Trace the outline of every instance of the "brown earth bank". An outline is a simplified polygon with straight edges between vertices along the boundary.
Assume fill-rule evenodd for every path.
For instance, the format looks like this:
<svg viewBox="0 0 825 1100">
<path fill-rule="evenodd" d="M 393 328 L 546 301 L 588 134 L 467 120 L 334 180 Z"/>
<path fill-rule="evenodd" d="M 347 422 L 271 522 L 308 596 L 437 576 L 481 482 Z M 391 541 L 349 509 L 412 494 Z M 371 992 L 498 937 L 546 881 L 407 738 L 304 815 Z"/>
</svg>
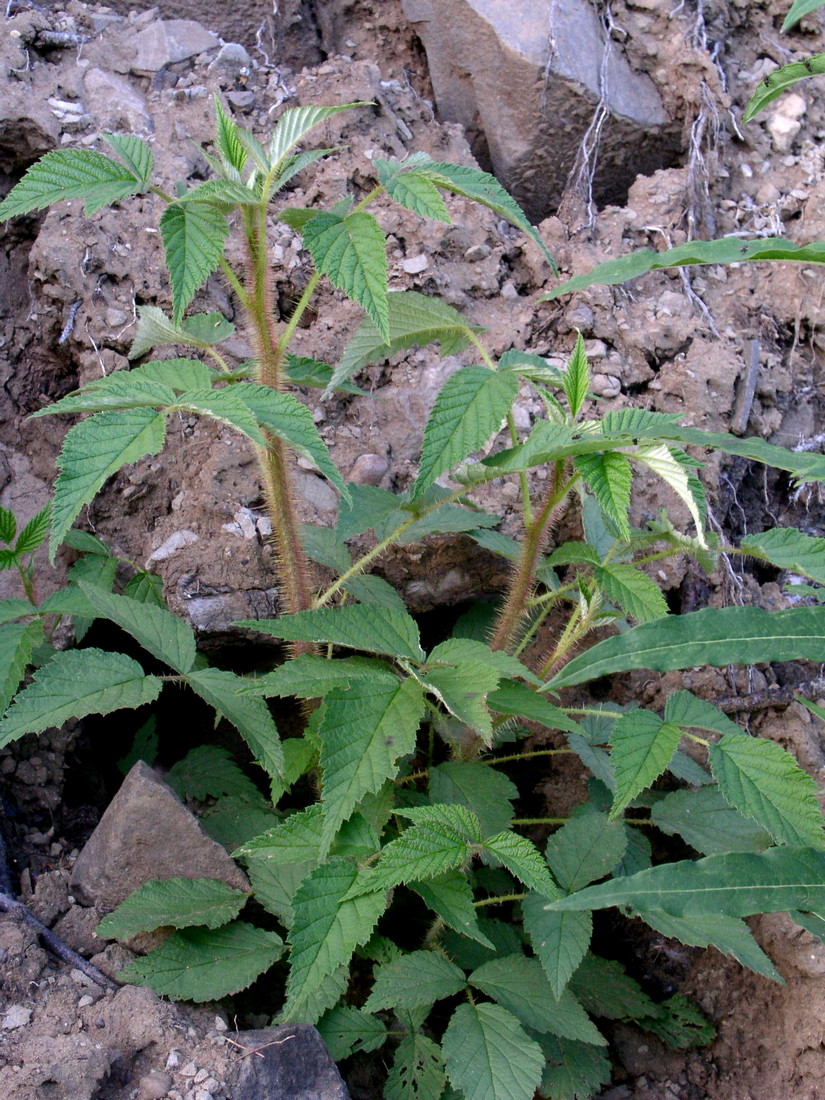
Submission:
<svg viewBox="0 0 825 1100">
<path fill-rule="evenodd" d="M 498 139 L 490 89 L 468 69 L 473 96 L 457 106 L 431 58 L 440 47 L 418 4 L 389 0 L 308 0 L 228 6 L 170 1 L 150 10 L 11 2 L 0 20 L 0 195 L 43 153 L 62 144 L 96 147 L 101 132 L 127 131 L 151 138 L 160 179 L 202 180 L 207 169 L 198 149 L 213 133 L 212 95 L 219 92 L 242 122 L 263 137 L 284 106 L 369 101 L 374 105 L 328 122 L 322 144 L 346 144 L 343 155 L 297 177 L 289 205 L 327 204 L 370 187 L 373 159 L 424 150 L 436 159 L 498 167 L 527 189 L 530 178 Z M 391 284 L 441 296 L 485 328 L 493 354 L 517 347 L 563 363 L 580 330 L 587 341 L 599 409 L 629 405 L 680 414 L 688 425 L 757 435 L 788 446 L 822 450 L 824 319 L 819 272 L 789 265 L 700 268 L 688 275 L 654 272 L 624 288 L 595 287 L 559 302 L 536 304 L 555 280 L 538 247 L 488 212 L 457 198 L 448 201 L 453 225 L 435 225 L 390 205 L 377 210 L 390 241 Z M 565 275 L 638 247 L 662 248 L 692 237 L 782 235 L 801 243 L 825 238 L 825 88 L 810 80 L 745 128 L 741 111 L 756 83 L 774 66 L 824 49 L 818 14 L 788 36 L 779 34 L 785 3 L 626 1 L 603 10 L 630 72 L 649 80 L 661 107 L 661 162 L 636 178 L 626 131 L 607 132 L 609 175 L 593 175 L 592 158 L 578 157 L 567 188 L 542 212 L 541 235 Z M 86 219 L 76 202 L 6 224 L 0 237 L 0 502 L 26 521 L 47 500 L 65 423 L 25 417 L 82 383 L 126 366 L 138 304 L 170 305 L 157 230 L 159 201 L 146 195 Z M 233 1043 L 234 1028 L 268 1024 L 248 1002 L 194 1009 L 165 1004 L 144 988 L 102 992 L 80 970 L 54 961 L 15 913 L 0 918 L 0 1094 L 13 1098 L 217 1100 L 235 1095 L 238 1064 L 249 1052 Z M 652 986 L 691 994 L 719 1029 L 712 1046 L 684 1054 L 624 1025 L 612 1033 L 614 1080 L 602 1095 L 613 1100 L 819 1100 L 825 1096 L 825 956 L 819 943 L 784 917 L 752 923 L 788 983 L 780 988 L 721 957 L 628 929 L 617 952 Z M 122 556 L 160 574 L 170 606 L 193 624 L 204 647 L 249 661 L 249 643 L 229 624 L 278 610 L 257 467 L 238 438 L 208 422 L 181 417 L 168 450 L 115 475 L 81 518 Z M 79 852 L 117 786 L 115 765 L 135 731 L 90 721 L 13 744 L 0 753 L 0 795 L 5 799 L 13 890 L 70 946 L 114 975 L 131 953 L 93 935 L 100 913 L 79 904 L 68 882 Z M 316 391 L 303 394 L 338 465 L 352 478 L 402 491 L 414 477 L 423 423 L 439 387 L 461 360 L 425 349 L 406 352 L 358 376 L 369 396 L 321 400 Z M 613 688 L 617 701 L 656 706 L 681 686 L 728 704 L 738 721 L 789 748 L 822 786 L 825 762 L 821 725 L 790 699 L 789 687 L 819 670 L 777 665 L 737 673 L 637 674 Z M 500 592 L 507 575 L 500 561 L 463 537 L 440 537 L 394 549 L 376 566 L 416 612 L 444 619 L 470 598 Z M 714 524 L 730 539 L 782 523 L 825 535 L 825 513 L 818 493 L 792 493 L 782 476 L 714 457 L 702 472 Z M 673 611 L 740 601 L 775 608 L 786 604 L 781 577 L 723 566 L 711 578 L 677 560 L 659 575 Z M 357 308 L 327 287 L 294 350 L 335 363 L 357 321 Z M 279 300 L 285 317 L 309 278 L 309 259 L 296 232 L 275 221 L 269 229 Z M 308 463 L 299 472 L 302 518 L 321 525 L 335 521 L 336 496 Z M 536 779 L 535 806 L 563 807 L 580 797 L 586 777 L 561 767 Z M 210 734 L 206 717 L 169 715 L 165 764 Z M 637 524 L 675 505 L 654 479 L 638 481 L 632 510 Z M 479 503 L 503 516 L 502 531 L 517 532 L 510 486 L 479 493 Z M 225 284 L 213 276 L 195 301 L 198 308 L 234 312 Z M 517 426 L 525 433 L 541 408 L 526 388 L 516 408 Z M 41 596 L 57 586 L 70 561 L 62 555 L 56 573 L 41 566 L 36 577 Z M 377 1068 L 353 1067 L 351 1094 L 367 1097 Z M 240 330 L 229 353 L 241 363 L 251 352 Z M 17 595 L 14 576 L 0 572 L 0 596 Z M 563 517 L 559 537 L 576 529 Z"/>
</svg>

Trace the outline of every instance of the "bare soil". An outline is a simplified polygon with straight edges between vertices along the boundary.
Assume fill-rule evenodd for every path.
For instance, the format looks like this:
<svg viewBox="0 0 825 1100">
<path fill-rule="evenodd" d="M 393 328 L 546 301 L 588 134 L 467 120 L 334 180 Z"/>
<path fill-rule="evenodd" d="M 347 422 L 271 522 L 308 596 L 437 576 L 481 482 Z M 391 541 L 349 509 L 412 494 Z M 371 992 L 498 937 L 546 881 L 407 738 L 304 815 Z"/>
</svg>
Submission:
<svg viewBox="0 0 825 1100">
<path fill-rule="evenodd" d="M 24 4 L 10 7 L 0 45 L 0 194 L 42 153 L 62 143 L 92 142 L 97 132 L 122 129 L 153 136 L 159 174 L 167 181 L 201 179 L 206 167 L 196 147 L 211 135 L 211 93 L 245 92 L 239 117 L 263 136 L 282 105 L 370 100 L 377 106 L 330 123 L 324 144 L 347 143 L 346 154 L 298 178 L 289 205 L 326 203 L 369 188 L 371 159 L 424 149 L 438 159 L 472 162 L 460 128 L 440 122 L 429 98 L 425 59 L 395 0 L 285 4 L 273 24 L 272 5 L 251 6 L 244 25 L 213 23 L 251 49 L 246 73 L 214 66 L 214 53 L 171 64 L 152 78 L 130 69 L 130 41 L 159 15 L 150 11 L 116 18 L 72 0 L 44 11 Z M 455 198 L 449 228 L 387 206 L 378 213 L 389 235 L 393 284 L 440 295 L 486 328 L 493 353 L 516 347 L 563 360 L 583 331 L 604 404 L 679 412 L 689 425 L 751 433 L 784 445 L 823 449 L 825 318 L 819 272 L 789 265 L 697 269 L 688 276 L 654 272 L 626 288 L 595 288 L 555 303 L 535 304 L 554 280 L 538 249 L 491 214 Z M 635 181 L 624 204 L 588 214 L 585 195 L 574 187 L 539 228 L 565 275 L 630 250 L 731 233 L 785 235 L 800 243 L 825 237 L 825 90 L 820 80 L 802 84 L 796 104 L 781 100 L 756 123 L 741 127 L 742 106 L 768 67 L 824 48 L 817 15 L 790 36 L 779 35 L 783 1 L 686 3 L 617 0 L 612 9 L 632 64 L 651 75 L 683 133 L 682 152 L 671 167 Z M 26 520 L 47 498 L 65 422 L 25 417 L 86 380 L 126 367 L 137 303 L 169 304 L 155 226 L 160 210 L 149 196 L 85 219 L 75 203 L 5 226 L 0 241 L 0 502 Z M 27 929 L 9 915 L 0 919 L 0 1093 L 16 1100 L 154 1097 L 219 1100 L 236 1051 L 226 1041 L 227 1008 L 179 1011 L 138 988 L 103 995 L 47 956 Z M 708 1049 L 679 1054 L 627 1026 L 613 1033 L 614 1081 L 603 1095 L 611 1100 L 821 1100 L 825 1095 L 825 949 L 783 917 L 754 921 L 754 930 L 787 980 L 776 987 L 719 956 L 628 931 L 642 978 L 692 994 L 719 1029 Z M 213 651 L 246 644 L 228 624 L 278 610 L 270 550 L 261 527 L 262 497 L 251 456 L 235 436 L 200 420 L 181 418 L 166 451 L 115 476 L 81 519 L 125 557 L 158 570 L 172 609 L 187 616 Z M 114 790 L 114 760 L 129 746 L 89 723 L 16 743 L 0 754 L 0 793 L 6 809 L 15 889 L 68 943 L 114 974 L 127 954 L 94 938 L 97 914 L 75 904 L 66 887 L 70 866 Z M 304 395 L 342 470 L 370 467 L 384 487 L 404 489 L 415 472 L 422 425 L 439 386 L 457 363 L 427 349 L 406 353 L 359 376 L 369 396 L 325 401 Z M 618 701 L 656 706 L 681 686 L 731 704 L 743 725 L 792 749 L 822 787 L 825 783 L 823 728 L 796 704 L 765 707 L 765 691 L 815 676 L 818 670 L 781 665 L 729 673 L 639 674 L 612 689 Z M 466 539 L 442 537 L 394 550 L 377 565 L 416 611 L 445 616 L 471 598 L 499 592 L 506 578 L 499 561 Z M 783 522 L 825 536 L 823 501 L 747 464 L 711 458 L 703 474 L 714 521 L 729 538 Z M 683 561 L 664 565 L 659 576 L 674 611 L 737 601 L 784 607 L 781 577 L 724 566 L 709 579 Z M 295 350 L 335 362 L 358 318 L 354 307 L 328 288 Z M 299 236 L 274 222 L 271 239 L 284 315 L 310 275 Z M 561 766 L 536 782 L 535 798 L 558 814 L 583 793 L 584 777 Z M 321 524 L 334 521 L 335 495 L 310 468 L 300 471 L 303 518 Z M 664 508 L 681 518 L 672 500 L 652 478 L 637 486 L 633 519 L 639 523 Z M 480 502 L 503 516 L 502 531 L 517 532 L 507 485 L 481 495 Z M 43 49 L 37 34 L 46 27 L 91 37 L 81 47 Z M 213 277 L 196 305 L 233 314 L 225 285 Z M 57 572 L 38 570 L 39 594 L 57 587 L 70 561 L 62 557 Z M 525 389 L 517 411 L 525 432 L 540 405 Z M 210 19 L 210 8 L 174 7 L 170 0 L 160 14 Z M 754 354 L 758 372 L 754 400 L 743 397 Z M 240 331 L 231 352 L 239 363 L 250 351 Z M 0 596 L 17 594 L 9 572 L 0 574 Z M 163 732 L 168 764 L 176 750 L 171 731 Z M 563 518 L 559 538 L 576 530 Z"/>
</svg>

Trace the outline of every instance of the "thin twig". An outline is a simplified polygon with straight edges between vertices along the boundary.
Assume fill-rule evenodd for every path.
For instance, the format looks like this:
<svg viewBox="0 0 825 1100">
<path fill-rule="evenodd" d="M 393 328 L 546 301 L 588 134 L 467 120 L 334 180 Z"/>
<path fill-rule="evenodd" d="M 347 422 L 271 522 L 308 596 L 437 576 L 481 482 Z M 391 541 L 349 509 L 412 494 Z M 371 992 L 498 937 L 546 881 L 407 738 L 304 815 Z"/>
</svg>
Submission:
<svg viewBox="0 0 825 1100">
<path fill-rule="evenodd" d="M 731 431 L 738 435 L 743 435 L 746 431 L 755 396 L 759 372 L 761 347 L 759 339 L 752 339 L 750 343 L 750 354 L 745 374 L 741 382 L 736 396 L 731 425 Z"/>
<path fill-rule="evenodd" d="M 72 949 L 44 924 L 22 903 L 5 893 L 0 893 L 0 912 L 19 912 L 24 922 L 34 929 L 47 948 L 62 961 L 79 970 L 102 989 L 115 990 L 121 988 L 121 983 L 109 977 Z"/>
<path fill-rule="evenodd" d="M 786 707 L 793 703 L 798 695 L 825 698 L 825 678 L 819 678 L 814 680 L 801 682 L 791 686 L 772 686 L 761 691 L 740 695 L 730 695 L 713 699 L 714 705 L 724 712 L 730 714 L 751 712 L 776 707 Z"/>
</svg>

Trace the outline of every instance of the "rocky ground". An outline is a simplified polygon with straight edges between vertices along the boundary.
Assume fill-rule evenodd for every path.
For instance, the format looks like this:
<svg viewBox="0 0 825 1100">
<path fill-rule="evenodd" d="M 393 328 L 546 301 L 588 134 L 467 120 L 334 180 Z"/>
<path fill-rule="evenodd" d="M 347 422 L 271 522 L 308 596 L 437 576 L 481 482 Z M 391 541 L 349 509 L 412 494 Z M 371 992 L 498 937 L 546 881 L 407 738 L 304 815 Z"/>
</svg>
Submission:
<svg viewBox="0 0 825 1100">
<path fill-rule="evenodd" d="M 251 5 L 242 23 L 193 4 L 124 14 L 71 0 L 45 8 L 12 0 L 0 20 L 0 194 L 41 154 L 63 144 L 95 147 L 101 131 L 128 131 L 152 138 L 159 175 L 169 183 L 204 177 L 199 147 L 212 133 L 212 93 L 219 92 L 243 122 L 264 136 L 282 106 L 368 100 L 376 105 L 329 122 L 324 144 L 346 143 L 347 153 L 298 178 L 289 205 L 325 203 L 370 186 L 372 159 L 425 150 L 438 160 L 486 161 L 539 206 L 541 235 L 565 275 L 635 248 L 676 245 L 690 236 L 785 235 L 801 242 L 825 238 L 825 90 L 809 81 L 746 128 L 739 121 L 749 93 L 771 67 L 822 49 L 819 16 L 780 36 L 784 2 L 617 0 L 608 11 L 629 74 L 642 75 L 657 95 L 658 161 L 642 165 L 625 131 L 606 128 L 607 169 L 592 177 L 585 157 L 564 192 L 542 194 L 495 126 L 488 85 L 472 70 L 473 104 L 463 119 L 444 82 L 451 54 L 412 0 L 343 0 Z M 535 304 L 555 280 L 538 248 L 487 212 L 455 198 L 449 228 L 388 206 L 377 213 L 389 235 L 393 284 L 441 296 L 483 325 L 494 354 L 515 347 L 562 360 L 583 331 L 602 402 L 679 412 L 690 425 L 755 434 L 786 445 L 822 450 L 825 340 L 820 272 L 788 265 L 698 269 L 688 277 L 656 272 L 626 288 L 595 288 L 556 303 Z M 0 503 L 27 519 L 46 501 L 65 424 L 24 418 L 86 380 L 126 367 L 137 303 L 168 304 L 157 233 L 158 203 L 150 195 L 85 219 L 76 202 L 5 226 L 0 241 Z M 215 1100 L 245 1095 L 237 1077 L 257 1040 L 237 1038 L 224 1008 L 179 1009 L 136 987 L 103 992 L 78 970 L 52 960 L 17 913 L 0 918 L 0 1091 L 11 1098 Z M 206 422 L 181 418 L 168 450 L 115 476 L 82 518 L 123 556 L 159 572 L 171 606 L 195 625 L 205 646 L 248 654 L 229 622 L 272 613 L 277 604 L 255 465 L 238 439 Z M 718 956 L 648 939 L 638 945 L 651 979 L 693 994 L 720 1029 L 714 1046 L 685 1056 L 629 1029 L 617 1029 L 610 1100 L 772 1100 L 825 1098 L 825 958 L 811 937 L 779 918 L 764 918 L 755 929 L 788 981 L 781 989 Z M 98 913 L 71 893 L 70 879 L 79 851 L 116 788 L 114 763 L 129 747 L 90 723 L 12 745 L 0 755 L 15 892 L 70 945 L 112 975 L 129 953 L 94 937 Z M 355 480 L 404 489 L 416 469 L 421 428 L 436 391 L 457 362 L 425 348 L 362 372 L 367 398 L 306 399 L 340 467 Z M 822 785 L 825 776 L 822 727 L 788 699 L 787 684 L 816 670 L 753 669 L 731 682 L 724 672 L 629 680 L 625 696 L 652 706 L 681 685 L 728 703 L 741 722 L 791 748 Z M 502 587 L 501 563 L 467 540 L 444 537 L 394 550 L 378 566 L 417 612 L 431 612 Z M 730 537 L 783 522 L 825 535 L 822 501 L 746 464 L 711 460 L 703 474 L 716 524 Z M 660 577 L 674 611 L 737 599 L 776 608 L 785 598 L 776 577 L 721 570 L 709 579 L 676 561 Z M 356 309 L 328 288 L 296 349 L 334 363 L 357 321 Z M 299 236 L 273 222 L 271 238 L 279 297 L 285 315 L 309 278 Z M 321 524 L 334 520 L 336 496 L 309 466 L 298 475 L 304 519 Z M 163 743 L 166 764 L 205 735 L 170 715 Z M 556 808 L 582 778 L 554 772 L 539 781 L 536 794 Z M 635 495 L 636 522 L 674 504 L 651 479 Z M 213 277 L 196 304 L 233 315 L 225 285 Z M 40 595 L 59 585 L 66 558 L 37 574 Z M 515 525 L 507 485 L 483 502 Z M 540 409 L 525 390 L 516 419 L 524 431 Z M 0 572 L 0 595 L 16 595 L 12 574 Z M 239 363 L 250 353 L 241 333 L 230 351 Z M 548 73 L 562 113 L 566 82 Z M 163 25 L 162 19 L 194 17 L 204 26 Z M 246 1013 L 242 1028 L 267 1023 Z M 600 209 L 587 207 L 590 182 Z M 369 1095 L 353 1077 L 353 1095 Z"/>
</svg>

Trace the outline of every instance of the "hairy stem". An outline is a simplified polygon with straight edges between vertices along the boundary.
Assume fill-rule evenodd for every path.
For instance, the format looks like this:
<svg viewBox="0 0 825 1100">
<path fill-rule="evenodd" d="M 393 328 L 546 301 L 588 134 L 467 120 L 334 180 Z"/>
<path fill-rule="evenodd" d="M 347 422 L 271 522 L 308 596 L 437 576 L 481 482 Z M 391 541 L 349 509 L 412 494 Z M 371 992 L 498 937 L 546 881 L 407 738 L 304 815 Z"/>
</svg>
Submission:
<svg viewBox="0 0 825 1100">
<path fill-rule="evenodd" d="M 533 589 L 536 570 L 546 537 L 558 507 L 567 495 L 569 484 L 562 484 L 566 462 L 559 460 L 554 465 L 554 471 L 546 494 L 531 525 L 526 530 L 522 554 L 516 571 L 511 581 L 506 601 L 500 613 L 490 644 L 493 650 L 506 649 L 512 642 L 525 612 L 527 601 Z"/>
</svg>

